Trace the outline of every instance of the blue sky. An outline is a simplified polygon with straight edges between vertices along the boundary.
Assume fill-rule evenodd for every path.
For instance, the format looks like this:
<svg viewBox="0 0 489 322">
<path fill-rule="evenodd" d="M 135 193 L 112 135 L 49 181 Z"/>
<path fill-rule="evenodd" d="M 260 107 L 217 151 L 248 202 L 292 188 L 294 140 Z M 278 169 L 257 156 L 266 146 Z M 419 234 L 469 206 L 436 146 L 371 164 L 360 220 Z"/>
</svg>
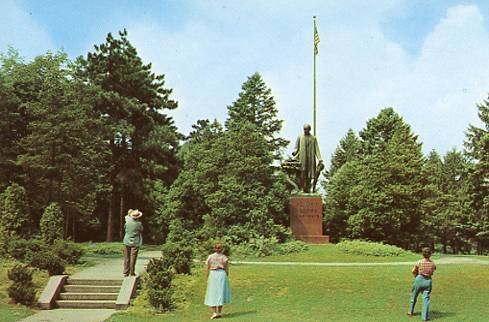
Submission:
<svg viewBox="0 0 489 322">
<path fill-rule="evenodd" d="M 118 0 L 107 1 L 1 0 L 0 5 L 0 51 L 5 51 L 10 44 L 28 58 L 62 48 L 73 58 L 91 51 L 94 44 L 103 43 L 107 33 L 127 28 L 129 37 L 145 62 L 152 62 L 155 72 L 165 74 L 168 87 L 173 88 L 173 98 L 179 102 L 179 108 L 172 114 L 179 129 L 187 134 L 193 123 L 202 118 L 225 120 L 228 105 L 236 99 L 242 83 L 254 72 L 260 72 L 276 99 L 280 117 L 284 120 L 283 136 L 293 141 L 300 132 L 303 124 L 312 122 L 312 15 L 318 16 L 318 28 L 321 39 L 318 58 L 318 135 L 323 156 L 328 161 L 338 142 L 350 127 L 357 132 L 384 107 L 393 106 L 418 135 L 426 153 L 433 148 L 442 154 L 454 147 L 462 148 L 465 131 L 470 123 L 478 124 L 476 104 L 487 97 L 489 90 L 489 4 L 485 1 L 431 1 L 427 0 L 327 1 L 258 0 L 238 1 L 206 0 L 140 1 Z"/>
</svg>

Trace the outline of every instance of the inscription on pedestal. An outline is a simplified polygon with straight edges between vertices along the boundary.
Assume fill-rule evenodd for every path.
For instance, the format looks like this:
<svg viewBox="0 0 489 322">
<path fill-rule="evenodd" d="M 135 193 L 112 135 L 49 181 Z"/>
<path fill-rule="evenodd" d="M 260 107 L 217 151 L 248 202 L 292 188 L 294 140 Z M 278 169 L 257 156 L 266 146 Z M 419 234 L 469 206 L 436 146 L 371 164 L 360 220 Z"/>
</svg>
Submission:
<svg viewBox="0 0 489 322">
<path fill-rule="evenodd" d="M 308 242 L 317 243 L 327 243 L 329 240 L 328 236 L 323 236 L 323 225 L 322 218 L 323 206 L 321 196 L 295 196 L 290 198 L 290 227 L 295 238 Z"/>
</svg>

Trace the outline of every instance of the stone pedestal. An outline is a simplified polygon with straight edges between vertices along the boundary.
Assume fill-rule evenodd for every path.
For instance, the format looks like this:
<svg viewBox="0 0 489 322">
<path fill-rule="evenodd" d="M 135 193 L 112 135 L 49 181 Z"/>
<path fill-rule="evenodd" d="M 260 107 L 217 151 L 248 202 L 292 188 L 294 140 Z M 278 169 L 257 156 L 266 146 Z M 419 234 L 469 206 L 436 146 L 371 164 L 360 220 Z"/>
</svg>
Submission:
<svg viewBox="0 0 489 322">
<path fill-rule="evenodd" d="M 323 235 L 323 225 L 322 218 L 323 206 L 321 196 L 313 194 L 311 195 L 304 195 L 292 196 L 290 199 L 290 226 L 293 234 L 296 239 L 309 243 L 314 243 L 318 244 L 325 243 L 329 243 L 329 236 Z"/>
</svg>

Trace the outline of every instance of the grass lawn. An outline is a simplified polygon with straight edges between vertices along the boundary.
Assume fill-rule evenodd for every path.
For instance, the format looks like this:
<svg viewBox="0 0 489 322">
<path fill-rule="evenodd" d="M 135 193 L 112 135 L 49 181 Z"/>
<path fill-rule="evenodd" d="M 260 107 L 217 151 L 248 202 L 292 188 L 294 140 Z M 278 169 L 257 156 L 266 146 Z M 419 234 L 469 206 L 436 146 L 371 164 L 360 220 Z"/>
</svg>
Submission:
<svg viewBox="0 0 489 322">
<path fill-rule="evenodd" d="M 10 304 L 10 299 L 8 295 L 7 290 L 11 283 L 7 275 L 8 270 L 14 266 L 16 262 L 3 259 L 0 262 L 0 321 L 3 322 L 17 321 L 30 315 L 34 314 L 37 311 L 19 304 L 18 305 Z M 33 276 L 34 285 L 37 289 L 36 299 L 38 298 L 46 285 L 49 278 L 47 272 L 43 271 L 35 270 Z M 69 264 L 66 268 L 67 274 L 72 274 L 94 263 L 88 262 L 82 263 L 84 264 L 74 266 Z"/>
<path fill-rule="evenodd" d="M 34 313 L 34 311 L 22 305 L 16 305 L 8 304 L 10 300 L 6 289 L 10 286 L 11 282 L 8 278 L 7 273 L 9 269 L 13 267 L 14 263 L 13 261 L 2 260 L 0 266 L 0 316 L 2 322 L 12 321 L 16 321 L 20 319 L 28 316 Z M 46 272 L 35 271 L 33 278 L 34 285 L 40 290 L 36 296 L 39 296 L 47 282 L 48 276 Z"/>
<path fill-rule="evenodd" d="M 406 316 L 412 280 L 409 267 L 403 266 L 375 267 L 304 267 L 235 265 L 231 268 L 230 279 L 233 292 L 233 303 L 224 307 L 225 315 L 222 320 L 243 321 L 406 321 L 420 320 L 420 301 L 417 307 L 417 316 L 411 319 Z M 489 290 L 489 272 L 487 265 L 446 265 L 438 268 L 434 281 L 431 306 L 431 316 L 432 320 L 455 321 L 484 321 L 489 315 L 489 306 L 486 301 Z M 206 282 L 202 269 L 196 269 L 192 283 L 186 283 L 189 301 L 185 307 L 171 313 L 159 315 L 147 315 L 137 308 L 113 316 L 107 321 L 208 321 L 211 312 L 203 304 Z"/>
<path fill-rule="evenodd" d="M 372 256 L 367 256 L 347 254 L 338 250 L 337 249 L 334 244 L 326 244 L 324 245 L 309 245 L 309 249 L 304 252 L 285 255 L 256 258 L 234 258 L 231 253 L 230 260 L 248 260 L 274 262 L 391 262 L 414 261 L 420 258 L 420 255 L 413 254 L 409 254 L 401 256 L 386 257 Z M 436 260 L 439 256 L 435 255 L 432 259 Z"/>
</svg>

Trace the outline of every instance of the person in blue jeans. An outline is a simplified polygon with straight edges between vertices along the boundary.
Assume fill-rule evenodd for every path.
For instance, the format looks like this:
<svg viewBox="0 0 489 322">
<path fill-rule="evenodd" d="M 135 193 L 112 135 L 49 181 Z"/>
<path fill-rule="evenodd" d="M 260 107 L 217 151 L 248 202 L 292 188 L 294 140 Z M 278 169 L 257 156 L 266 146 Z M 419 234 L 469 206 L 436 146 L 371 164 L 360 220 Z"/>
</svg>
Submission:
<svg viewBox="0 0 489 322">
<path fill-rule="evenodd" d="M 415 305 L 416 305 L 417 298 L 420 293 L 422 294 L 423 302 L 421 317 L 423 321 L 429 321 L 429 314 L 430 296 L 432 289 L 432 276 L 436 269 L 436 265 L 431 259 L 430 261 L 431 251 L 429 247 L 425 247 L 422 251 L 423 259 L 417 262 L 413 267 L 412 272 L 415 277 L 414 284 L 413 282 L 412 292 L 408 314 L 409 316 L 413 315 Z"/>
</svg>

